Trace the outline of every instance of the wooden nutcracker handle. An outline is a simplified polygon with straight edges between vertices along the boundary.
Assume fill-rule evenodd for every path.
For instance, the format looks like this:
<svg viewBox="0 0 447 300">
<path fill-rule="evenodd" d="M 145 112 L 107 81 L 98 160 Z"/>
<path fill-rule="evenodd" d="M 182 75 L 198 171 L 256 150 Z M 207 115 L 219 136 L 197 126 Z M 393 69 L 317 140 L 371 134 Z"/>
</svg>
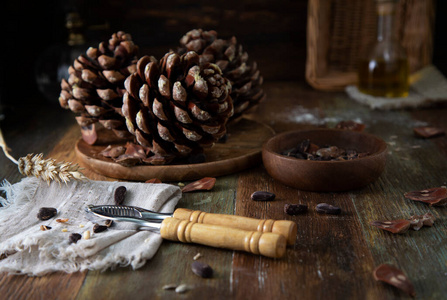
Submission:
<svg viewBox="0 0 447 300">
<path fill-rule="evenodd" d="M 239 229 L 207 224 L 196 223 L 184 220 L 173 218 L 165 218 L 161 224 L 160 233 L 163 238 L 174 241 L 179 241 L 185 243 L 195 243 L 214 247 L 245 251 L 250 253 L 263 255 L 268 257 L 277 258 L 282 257 L 286 251 L 286 240 L 284 236 L 273 233 L 263 233 L 256 231 L 247 231 Z"/>
<path fill-rule="evenodd" d="M 286 239 L 288 245 L 294 245 L 297 237 L 297 226 L 295 222 L 286 220 L 258 219 L 240 216 L 208 213 L 200 211 L 194 211 L 189 209 L 179 208 L 174 211 L 173 217 L 178 219 L 187 220 L 198 223 L 217 225 L 241 229 L 250 231 L 271 232 L 283 235 Z"/>
</svg>

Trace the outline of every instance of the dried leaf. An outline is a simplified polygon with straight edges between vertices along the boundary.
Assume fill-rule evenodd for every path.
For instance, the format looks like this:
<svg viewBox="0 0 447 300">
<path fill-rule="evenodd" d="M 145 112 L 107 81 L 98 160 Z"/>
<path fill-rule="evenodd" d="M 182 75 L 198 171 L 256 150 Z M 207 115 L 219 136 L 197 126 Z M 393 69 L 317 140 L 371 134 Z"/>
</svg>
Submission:
<svg viewBox="0 0 447 300">
<path fill-rule="evenodd" d="M 204 190 L 210 190 L 214 187 L 216 180 L 216 178 L 208 177 L 206 177 L 191 183 L 183 187 L 182 190 L 183 193 L 195 191 Z"/>
<path fill-rule="evenodd" d="M 425 126 L 423 127 L 417 127 L 413 129 L 414 134 L 419 137 L 426 138 L 430 138 L 445 135 L 445 131 L 441 128 L 430 126 Z"/>
<path fill-rule="evenodd" d="M 409 229 L 411 221 L 401 219 L 399 220 L 375 221 L 371 222 L 370 221 L 370 225 L 377 227 L 377 228 L 385 230 L 394 233 L 403 233 L 405 232 Z"/>
<path fill-rule="evenodd" d="M 144 182 L 147 183 L 161 183 L 163 182 L 159 179 L 157 178 L 154 178 L 150 179 Z"/>
<path fill-rule="evenodd" d="M 354 131 L 358 131 L 360 132 L 364 130 L 365 126 L 365 124 L 359 123 L 356 122 L 351 120 L 346 120 L 348 121 L 342 121 L 338 123 L 335 127 L 335 128 L 340 129 Z"/>
<path fill-rule="evenodd" d="M 404 197 L 411 200 L 423 202 L 435 206 L 443 206 L 447 204 L 447 188 L 443 186 L 444 187 L 439 187 L 421 190 L 419 191 L 414 191 L 408 192 L 404 194 Z"/>
<path fill-rule="evenodd" d="M 373 275 L 376 281 L 382 281 L 391 285 L 403 291 L 409 295 L 413 297 L 416 295 L 413 284 L 401 270 L 391 265 L 387 264 L 381 264 L 374 270 Z"/>
</svg>

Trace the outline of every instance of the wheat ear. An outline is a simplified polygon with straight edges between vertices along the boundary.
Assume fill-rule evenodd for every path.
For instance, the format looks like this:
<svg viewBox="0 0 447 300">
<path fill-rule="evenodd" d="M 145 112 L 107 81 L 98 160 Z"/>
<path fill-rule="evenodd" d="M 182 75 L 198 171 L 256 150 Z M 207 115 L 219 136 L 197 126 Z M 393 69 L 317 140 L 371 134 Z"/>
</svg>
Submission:
<svg viewBox="0 0 447 300">
<path fill-rule="evenodd" d="M 6 144 L 0 128 L 0 146 L 7 157 L 18 166 L 20 173 L 26 176 L 33 176 L 45 180 L 48 184 L 53 181 L 66 183 L 73 179 L 76 180 L 88 180 L 80 171 L 81 168 L 76 164 L 69 162 L 56 162 L 53 158 L 45 159 L 43 158 L 43 154 L 29 154 L 25 157 L 21 157 L 17 162 L 9 153 L 9 149 Z"/>
<path fill-rule="evenodd" d="M 18 163 L 19 172 L 26 176 L 33 176 L 39 178 L 41 178 L 48 183 L 52 181 L 67 183 L 72 179 L 79 180 L 86 180 L 87 178 L 79 171 L 80 167 L 76 164 L 68 162 L 56 162 L 53 158 L 45 159 L 43 158 L 43 154 L 28 154 L 27 156 L 19 158 Z"/>
</svg>

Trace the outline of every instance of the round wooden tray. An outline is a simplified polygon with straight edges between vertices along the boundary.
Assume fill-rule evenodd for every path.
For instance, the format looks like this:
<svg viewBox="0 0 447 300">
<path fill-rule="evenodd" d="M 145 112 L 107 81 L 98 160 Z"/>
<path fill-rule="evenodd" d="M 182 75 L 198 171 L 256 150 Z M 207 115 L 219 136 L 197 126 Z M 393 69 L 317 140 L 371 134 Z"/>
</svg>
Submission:
<svg viewBox="0 0 447 300">
<path fill-rule="evenodd" d="M 262 160 L 261 152 L 263 143 L 268 139 L 274 135 L 273 129 L 262 123 L 247 119 L 242 119 L 228 126 L 228 140 L 224 143 L 217 143 L 211 148 L 205 150 L 206 162 L 197 164 L 169 165 L 140 165 L 132 167 L 126 167 L 114 162 L 115 161 L 98 154 L 109 144 L 95 145 L 90 145 L 84 142 L 82 138 L 78 140 L 75 147 L 77 155 L 83 164 L 95 172 L 110 177 L 124 180 L 143 181 L 154 178 L 157 178 L 163 181 L 171 181 L 194 180 L 206 177 L 215 177 L 235 173 L 260 164 Z"/>
</svg>

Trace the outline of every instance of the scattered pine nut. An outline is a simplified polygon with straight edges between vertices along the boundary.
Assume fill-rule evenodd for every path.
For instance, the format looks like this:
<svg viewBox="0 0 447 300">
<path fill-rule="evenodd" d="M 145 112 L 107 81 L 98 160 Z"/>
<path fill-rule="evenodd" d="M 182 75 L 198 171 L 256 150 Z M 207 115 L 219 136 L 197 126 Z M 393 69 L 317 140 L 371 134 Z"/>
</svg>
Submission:
<svg viewBox="0 0 447 300">
<path fill-rule="evenodd" d="M 83 238 L 86 240 L 90 239 L 91 235 L 90 231 L 88 230 L 83 233 Z"/>
<path fill-rule="evenodd" d="M 193 260 L 196 260 L 200 258 L 201 257 L 202 257 L 201 253 L 197 253 L 193 258 Z"/>
<path fill-rule="evenodd" d="M 64 219 L 56 219 L 56 222 L 61 223 L 65 223 L 70 219 L 66 218 Z"/>
<path fill-rule="evenodd" d="M 175 292 L 178 293 L 183 293 L 189 290 L 189 289 L 188 285 L 184 284 L 182 284 L 180 285 L 175 288 Z"/>
<path fill-rule="evenodd" d="M 177 285 L 173 284 L 169 284 L 165 285 L 161 288 L 164 290 L 173 290 L 177 288 Z"/>
<path fill-rule="evenodd" d="M 84 225 L 82 224 L 79 225 L 80 228 L 84 228 Z"/>
<path fill-rule="evenodd" d="M 69 231 L 68 230 L 67 228 L 64 228 L 60 231 L 65 232 Z"/>
</svg>

